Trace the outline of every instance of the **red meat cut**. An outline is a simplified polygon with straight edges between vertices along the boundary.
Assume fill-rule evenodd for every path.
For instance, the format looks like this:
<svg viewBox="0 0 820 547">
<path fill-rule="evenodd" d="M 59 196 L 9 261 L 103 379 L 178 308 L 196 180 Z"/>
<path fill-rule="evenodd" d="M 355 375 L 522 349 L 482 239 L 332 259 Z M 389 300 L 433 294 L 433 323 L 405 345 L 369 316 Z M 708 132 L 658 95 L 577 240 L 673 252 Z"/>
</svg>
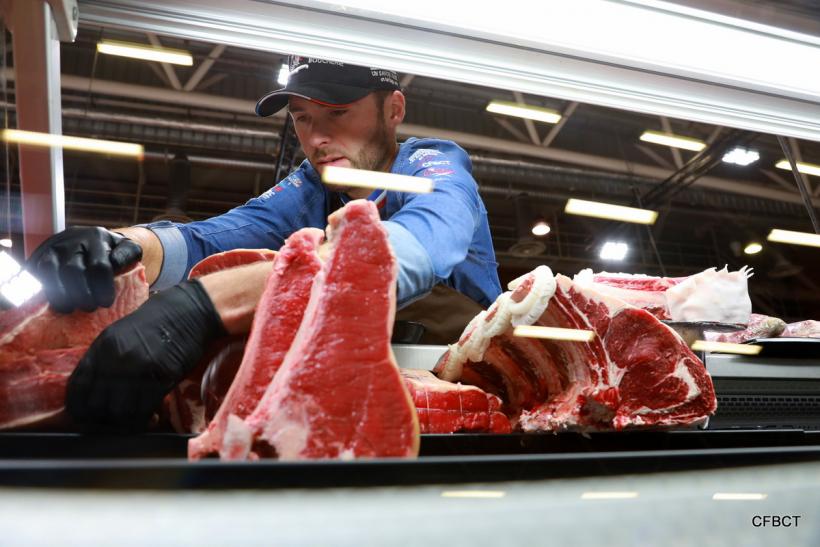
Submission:
<svg viewBox="0 0 820 547">
<path fill-rule="evenodd" d="M 92 312 L 75 311 L 69 314 L 59 314 L 51 310 L 42 292 L 18 308 L 0 313 L 0 429 L 41 427 L 62 425 L 65 393 L 68 378 L 91 343 L 106 326 L 133 311 L 148 298 L 148 289 L 143 266 L 139 264 L 115 278 L 116 297 L 111 307 L 98 309 Z"/>
<path fill-rule="evenodd" d="M 459 380 L 479 387 L 502 398 L 523 431 L 603 430 L 645 426 L 679 426 L 703 423 L 717 406 L 712 381 L 702 363 L 675 332 L 646 311 L 588 286 L 579 286 L 565 276 L 553 274 L 545 265 L 519 279 L 512 292 L 503 293 L 487 311 L 481 313 L 470 323 L 457 343 L 450 346 L 435 368 L 436 375 L 447 381 Z M 594 331 L 594 338 L 589 343 L 513 336 L 513 328 L 519 325 L 533 325 Z"/>
<path fill-rule="evenodd" d="M 189 441 L 189 459 L 195 460 L 221 451 L 224 432 L 228 417 L 234 415 L 243 419 L 252 412 L 282 363 L 300 324 L 309 299 L 314 279 L 321 268 L 321 262 L 317 252 L 324 235 L 323 231 L 315 228 L 303 228 L 289 237 L 274 260 L 273 268 L 256 309 L 245 352 L 239 368 L 221 405 L 205 431 L 197 437 Z"/>
<path fill-rule="evenodd" d="M 401 369 L 402 376 L 417 409 L 421 434 L 467 432 L 510 433 L 511 429 L 510 421 L 501 410 L 502 402 L 497 396 L 486 393 L 477 387 L 443 381 L 434 376 L 430 371 L 414 369 Z"/>
<path fill-rule="evenodd" d="M 397 265 L 376 208 L 372 202 L 356 199 L 330 216 L 328 229 L 330 248 L 323 266 L 316 278 L 302 322 L 280 368 L 253 413 L 244 420 L 234 415 L 230 416 L 224 442 L 224 457 L 228 459 L 252 458 L 272 452 L 284 460 L 329 458 L 415 457 L 419 447 L 419 426 L 416 411 L 397 367 L 390 344 L 395 308 Z"/>
<path fill-rule="evenodd" d="M 204 379 L 218 375 L 210 370 L 216 368 L 221 375 L 230 374 L 230 370 L 235 371 L 241 361 L 246 337 L 237 335 L 225 337 L 211 342 L 206 349 L 202 358 L 198 364 L 166 397 L 163 402 L 163 413 L 173 429 L 179 433 L 202 433 L 212 415 L 208 415 L 203 386 Z M 275 251 L 264 249 L 235 249 L 208 256 L 192 266 L 187 279 L 193 279 L 223 270 L 243 266 L 262 261 L 272 261 L 276 255 Z"/>
</svg>

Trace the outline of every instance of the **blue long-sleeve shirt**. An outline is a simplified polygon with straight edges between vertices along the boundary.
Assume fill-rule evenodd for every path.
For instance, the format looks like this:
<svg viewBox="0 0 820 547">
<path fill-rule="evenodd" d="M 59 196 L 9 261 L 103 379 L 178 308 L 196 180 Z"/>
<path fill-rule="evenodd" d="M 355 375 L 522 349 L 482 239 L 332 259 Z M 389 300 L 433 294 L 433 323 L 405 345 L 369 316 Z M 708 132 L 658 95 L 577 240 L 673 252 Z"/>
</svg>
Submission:
<svg viewBox="0 0 820 547">
<path fill-rule="evenodd" d="M 486 307 L 492 303 L 501 291 L 486 211 L 471 173 L 471 163 L 465 151 L 451 141 L 411 138 L 401 144 L 391 172 L 398 174 L 427 177 L 434 180 L 434 190 L 429 195 L 379 190 L 372 193 L 368 199 L 376 202 L 399 266 L 397 285 L 397 307 L 401 308 L 429 293 L 435 284 L 446 284 Z M 206 256 L 235 248 L 265 248 L 277 250 L 292 233 L 304 227 L 325 228 L 334 204 L 347 202 L 347 196 L 330 190 L 322 184 L 318 173 L 306 159 L 299 167 L 270 190 L 223 214 L 206 220 L 182 224 L 162 221 L 145 225 L 157 235 L 163 246 L 164 258 L 159 277 L 152 288 L 160 290 L 182 282 L 193 265 Z"/>
</svg>

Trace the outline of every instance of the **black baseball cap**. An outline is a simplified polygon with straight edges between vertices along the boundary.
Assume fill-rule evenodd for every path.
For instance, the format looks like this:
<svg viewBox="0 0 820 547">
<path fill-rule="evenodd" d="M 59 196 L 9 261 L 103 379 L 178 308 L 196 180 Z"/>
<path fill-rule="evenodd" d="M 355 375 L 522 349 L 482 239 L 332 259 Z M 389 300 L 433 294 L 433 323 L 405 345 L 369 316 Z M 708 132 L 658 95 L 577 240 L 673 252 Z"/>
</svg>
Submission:
<svg viewBox="0 0 820 547">
<path fill-rule="evenodd" d="M 289 96 L 296 96 L 330 106 L 343 106 L 359 100 L 375 90 L 396 90 L 400 89 L 397 73 L 389 70 L 347 64 L 339 62 L 309 57 L 289 56 L 290 75 L 286 87 L 268 93 L 257 102 L 256 113 L 263 117 L 273 115 L 287 105 Z"/>
</svg>

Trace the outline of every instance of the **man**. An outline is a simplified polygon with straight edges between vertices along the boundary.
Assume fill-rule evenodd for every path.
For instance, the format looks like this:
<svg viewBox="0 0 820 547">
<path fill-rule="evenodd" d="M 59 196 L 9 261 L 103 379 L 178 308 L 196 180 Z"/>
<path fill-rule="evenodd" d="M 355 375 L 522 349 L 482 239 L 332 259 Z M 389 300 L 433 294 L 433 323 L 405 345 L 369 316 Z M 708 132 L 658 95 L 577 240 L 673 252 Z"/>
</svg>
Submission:
<svg viewBox="0 0 820 547">
<path fill-rule="evenodd" d="M 411 138 L 398 145 L 395 133 L 405 114 L 405 101 L 395 72 L 311 58 L 292 57 L 289 84 L 263 97 L 256 106 L 257 115 L 270 116 L 287 106 L 306 159 L 299 168 L 267 192 L 222 215 L 202 221 L 180 224 L 165 221 L 111 231 L 101 228 L 71 228 L 50 238 L 34 252 L 29 263 L 43 283 L 48 300 L 57 311 L 88 310 L 113 303 L 113 274 L 141 258 L 153 290 L 162 290 L 134 313 L 111 325 L 96 339 L 70 379 L 67 394 L 67 409 L 78 422 L 143 425 L 163 397 L 196 363 L 206 342 L 213 337 L 247 331 L 272 264 L 264 263 L 202 277 L 201 281 L 183 281 L 193 264 L 211 254 L 235 248 L 279 248 L 290 234 L 306 226 L 325 228 L 327 216 L 352 198 L 376 201 L 399 266 L 397 285 L 397 319 L 417 319 L 427 327 L 427 342 L 454 342 L 469 319 L 501 293 L 486 212 L 479 196 L 467 154 L 452 141 Z M 427 195 L 324 186 L 320 174 L 330 165 L 433 178 L 436 189 Z"/>
</svg>

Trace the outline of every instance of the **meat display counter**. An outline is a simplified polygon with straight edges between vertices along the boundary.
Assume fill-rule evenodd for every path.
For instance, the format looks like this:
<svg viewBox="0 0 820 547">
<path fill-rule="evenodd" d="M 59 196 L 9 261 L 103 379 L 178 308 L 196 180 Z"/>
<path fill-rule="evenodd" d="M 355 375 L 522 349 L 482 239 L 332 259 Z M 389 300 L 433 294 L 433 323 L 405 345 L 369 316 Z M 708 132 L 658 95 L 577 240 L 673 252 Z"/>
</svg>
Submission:
<svg viewBox="0 0 820 547">
<path fill-rule="evenodd" d="M 0 433 L 0 485 L 162 489 L 195 488 L 210 489 L 401 485 L 548 479 L 717 468 L 778 462 L 820 461 L 820 362 L 801 359 L 746 357 L 710 354 L 705 362 L 715 381 L 719 408 L 705 429 L 670 431 L 632 431 L 583 434 L 575 433 L 422 435 L 420 458 L 416 460 L 382 460 L 283 462 L 268 460 L 254 462 L 186 461 L 187 436 L 159 433 L 138 435 L 33 433 Z M 401 367 L 431 369 L 445 349 L 441 346 L 394 345 L 395 355 Z"/>
</svg>

